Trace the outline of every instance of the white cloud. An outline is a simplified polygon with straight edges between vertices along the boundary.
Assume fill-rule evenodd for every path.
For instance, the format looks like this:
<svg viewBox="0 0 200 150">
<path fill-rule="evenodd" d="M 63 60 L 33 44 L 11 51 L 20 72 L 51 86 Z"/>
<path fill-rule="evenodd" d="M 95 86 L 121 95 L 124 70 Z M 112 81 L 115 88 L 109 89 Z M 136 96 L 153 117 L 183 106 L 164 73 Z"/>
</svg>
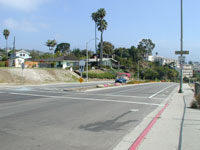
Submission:
<svg viewBox="0 0 200 150">
<path fill-rule="evenodd" d="M 48 26 L 47 24 L 43 23 L 38 23 L 37 21 L 37 23 L 25 20 L 18 21 L 14 19 L 10 18 L 7 19 L 3 22 L 5 23 L 3 23 L 6 28 L 14 30 L 18 30 L 28 32 L 36 32 L 40 29 L 38 28 L 47 28 Z"/>
<path fill-rule="evenodd" d="M 0 5 L 7 7 L 9 7 L 25 11 L 30 11 L 34 10 L 38 8 L 38 6 L 47 1 L 50 1 L 48 0 L 0 0 Z"/>
</svg>

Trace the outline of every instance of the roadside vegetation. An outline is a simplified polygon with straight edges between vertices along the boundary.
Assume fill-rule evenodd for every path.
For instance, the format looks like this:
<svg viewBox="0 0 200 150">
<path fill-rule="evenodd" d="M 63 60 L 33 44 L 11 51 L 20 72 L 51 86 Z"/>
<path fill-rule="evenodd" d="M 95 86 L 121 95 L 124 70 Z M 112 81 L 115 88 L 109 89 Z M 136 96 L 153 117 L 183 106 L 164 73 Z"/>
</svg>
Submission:
<svg viewBox="0 0 200 150">
<path fill-rule="evenodd" d="M 197 109 L 200 108 L 200 94 L 196 96 L 192 101 L 190 107 L 193 108 Z"/>
</svg>

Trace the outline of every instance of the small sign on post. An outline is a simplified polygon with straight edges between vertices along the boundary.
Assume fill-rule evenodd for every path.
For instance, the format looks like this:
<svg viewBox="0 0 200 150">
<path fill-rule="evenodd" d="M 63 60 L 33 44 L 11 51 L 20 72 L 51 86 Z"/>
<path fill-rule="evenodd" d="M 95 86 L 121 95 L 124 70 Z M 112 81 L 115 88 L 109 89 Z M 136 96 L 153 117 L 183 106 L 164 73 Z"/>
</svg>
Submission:
<svg viewBox="0 0 200 150">
<path fill-rule="evenodd" d="M 22 69 L 26 68 L 25 67 L 24 63 L 22 63 L 21 66 Z"/>
<path fill-rule="evenodd" d="M 185 56 L 179 56 L 178 59 L 180 64 L 184 64 L 185 62 Z"/>
<path fill-rule="evenodd" d="M 79 80 L 80 84 L 81 83 L 84 81 L 82 77 L 80 77 Z"/>
<path fill-rule="evenodd" d="M 22 72 L 22 86 L 24 83 L 24 78 L 23 71 L 25 67 L 24 62 L 21 64 Z"/>
<path fill-rule="evenodd" d="M 81 75 L 80 79 L 79 80 L 80 84 L 81 83 L 84 81 L 82 77 L 82 72 L 84 72 L 85 62 L 86 61 L 82 60 L 79 62 L 79 71 Z"/>
</svg>

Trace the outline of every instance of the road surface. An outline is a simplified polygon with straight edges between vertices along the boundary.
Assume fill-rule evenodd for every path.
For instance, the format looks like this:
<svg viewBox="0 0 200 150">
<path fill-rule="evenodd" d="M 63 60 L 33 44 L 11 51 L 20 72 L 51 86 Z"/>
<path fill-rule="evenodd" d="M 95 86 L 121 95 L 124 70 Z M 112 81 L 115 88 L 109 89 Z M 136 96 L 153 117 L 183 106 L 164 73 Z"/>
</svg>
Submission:
<svg viewBox="0 0 200 150">
<path fill-rule="evenodd" d="M 157 108 L 162 106 L 161 104 L 179 84 L 173 83 L 147 83 L 149 84 L 144 84 L 97 90 L 98 91 L 78 92 L 64 91 L 60 90 L 67 85 L 53 86 L 45 85 L 41 86 L 17 87 L 12 87 L 0 88 L 0 142 L 1 150 L 66 150 L 111 150 L 130 132 L 151 112 Z"/>
</svg>

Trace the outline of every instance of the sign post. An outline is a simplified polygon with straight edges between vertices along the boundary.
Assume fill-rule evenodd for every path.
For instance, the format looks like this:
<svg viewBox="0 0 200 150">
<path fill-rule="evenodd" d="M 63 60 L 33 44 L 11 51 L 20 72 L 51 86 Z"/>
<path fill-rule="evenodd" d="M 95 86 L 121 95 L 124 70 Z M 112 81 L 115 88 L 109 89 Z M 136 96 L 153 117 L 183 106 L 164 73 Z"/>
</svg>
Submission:
<svg viewBox="0 0 200 150">
<path fill-rule="evenodd" d="M 184 62 L 185 64 L 185 56 L 182 55 L 187 54 L 189 54 L 189 51 L 185 51 L 181 50 L 182 51 L 175 51 L 176 56 L 177 55 L 181 54 L 180 55 L 178 58 L 178 59 L 180 66 L 180 86 L 179 93 L 183 93 L 182 89 L 183 77 L 182 73 Z M 181 48 L 182 50 L 182 45 Z"/>
<path fill-rule="evenodd" d="M 22 72 L 22 86 L 24 83 L 24 77 L 23 72 L 25 67 L 24 63 L 21 64 Z"/>
<path fill-rule="evenodd" d="M 189 54 L 189 51 L 183 51 L 183 0 L 181 0 L 180 4 L 181 10 L 180 8 L 181 12 L 181 17 L 180 15 L 181 19 L 181 36 L 180 40 L 181 38 L 180 43 L 180 51 L 175 51 L 175 54 L 180 55 L 179 57 L 180 71 L 180 86 L 179 93 L 183 93 L 182 89 L 183 77 L 182 73 L 183 67 L 185 60 L 185 56 L 184 58 L 183 54 Z"/>
<path fill-rule="evenodd" d="M 79 80 L 80 84 L 81 83 L 83 82 L 82 73 L 83 71 L 84 73 L 85 61 L 83 60 L 82 59 L 79 63 L 79 71 L 81 75 L 80 79 Z"/>
</svg>

